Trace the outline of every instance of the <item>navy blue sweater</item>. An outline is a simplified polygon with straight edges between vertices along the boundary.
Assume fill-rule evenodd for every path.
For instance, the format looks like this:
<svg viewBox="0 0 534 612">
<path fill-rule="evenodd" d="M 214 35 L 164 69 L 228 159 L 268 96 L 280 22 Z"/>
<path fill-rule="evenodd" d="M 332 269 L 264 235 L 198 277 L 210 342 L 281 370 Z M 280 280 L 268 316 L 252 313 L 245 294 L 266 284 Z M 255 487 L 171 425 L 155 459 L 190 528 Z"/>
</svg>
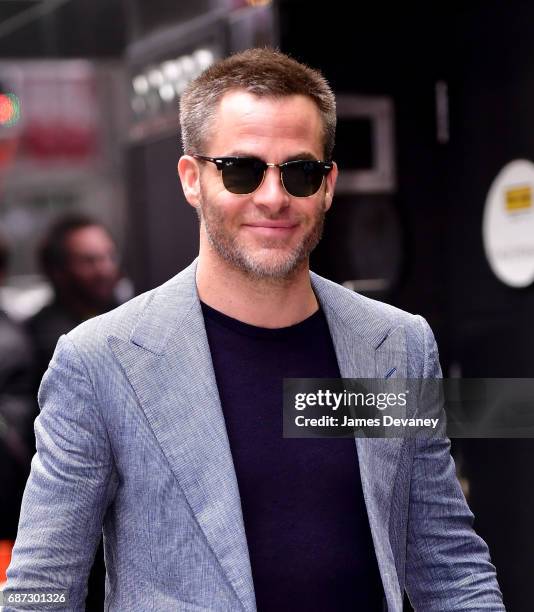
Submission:
<svg viewBox="0 0 534 612">
<path fill-rule="evenodd" d="M 340 374 L 325 315 L 319 311 L 297 325 L 279 329 L 266 329 L 242 323 L 202 304 L 208 338 L 240 492 L 245 527 L 259 612 L 287 610 L 313 612 L 356 610 L 368 611 L 383 610 L 383 593 L 362 492 L 355 442 L 351 439 L 283 439 L 282 434 L 282 386 L 284 377 L 337 378 Z"/>
</svg>

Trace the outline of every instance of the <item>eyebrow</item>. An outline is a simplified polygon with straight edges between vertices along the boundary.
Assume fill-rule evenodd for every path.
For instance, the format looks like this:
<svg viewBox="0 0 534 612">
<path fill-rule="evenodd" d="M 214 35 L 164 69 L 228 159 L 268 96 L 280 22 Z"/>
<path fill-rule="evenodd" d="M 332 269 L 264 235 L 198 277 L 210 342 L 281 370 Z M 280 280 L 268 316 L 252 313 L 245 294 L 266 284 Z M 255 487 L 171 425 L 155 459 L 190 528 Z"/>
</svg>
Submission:
<svg viewBox="0 0 534 612">
<path fill-rule="evenodd" d="M 313 161 L 317 161 L 317 157 L 309 152 L 304 151 L 289 157 L 284 160 L 285 161 L 293 161 L 300 160 Z"/>
<path fill-rule="evenodd" d="M 283 160 L 284 161 L 280 163 L 284 163 L 290 161 L 304 160 L 309 161 L 317 161 L 317 157 L 308 151 L 303 151 L 298 153 L 291 155 Z M 239 150 L 235 150 L 227 155 L 220 157 L 243 157 L 261 159 L 258 155 L 252 154 L 251 153 Z"/>
</svg>

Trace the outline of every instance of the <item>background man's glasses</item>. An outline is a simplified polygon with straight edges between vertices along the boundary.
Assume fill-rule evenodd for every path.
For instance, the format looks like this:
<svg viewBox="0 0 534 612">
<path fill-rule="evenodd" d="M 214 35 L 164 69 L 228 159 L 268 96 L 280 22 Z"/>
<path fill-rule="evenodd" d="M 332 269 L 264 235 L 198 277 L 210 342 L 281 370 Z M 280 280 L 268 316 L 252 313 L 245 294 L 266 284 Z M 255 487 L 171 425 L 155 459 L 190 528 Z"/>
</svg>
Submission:
<svg viewBox="0 0 534 612">
<path fill-rule="evenodd" d="M 267 168 L 276 167 L 280 169 L 281 182 L 284 188 L 289 195 L 296 197 L 308 197 L 316 194 L 322 185 L 324 178 L 333 169 L 333 162 L 314 160 L 298 160 L 285 162 L 280 164 L 268 163 L 260 159 L 252 157 L 211 157 L 195 154 L 193 158 L 214 163 L 221 173 L 224 186 L 229 192 L 242 195 L 251 194 L 259 188 L 263 182 Z"/>
</svg>

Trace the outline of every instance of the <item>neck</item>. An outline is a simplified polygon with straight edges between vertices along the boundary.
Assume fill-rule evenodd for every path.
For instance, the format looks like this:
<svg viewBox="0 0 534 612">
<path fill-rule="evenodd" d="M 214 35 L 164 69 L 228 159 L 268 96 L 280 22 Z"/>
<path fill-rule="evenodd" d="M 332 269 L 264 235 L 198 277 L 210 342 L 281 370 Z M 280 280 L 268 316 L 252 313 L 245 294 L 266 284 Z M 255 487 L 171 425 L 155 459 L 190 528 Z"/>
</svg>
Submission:
<svg viewBox="0 0 534 612">
<path fill-rule="evenodd" d="M 233 267 L 213 253 L 201 250 L 197 266 L 196 281 L 199 297 L 204 303 L 229 316 L 243 322 L 260 327 L 269 328 L 282 328 L 299 323 L 317 311 L 318 303 L 311 285 L 307 260 L 303 265 L 290 279 L 256 279 Z"/>
</svg>

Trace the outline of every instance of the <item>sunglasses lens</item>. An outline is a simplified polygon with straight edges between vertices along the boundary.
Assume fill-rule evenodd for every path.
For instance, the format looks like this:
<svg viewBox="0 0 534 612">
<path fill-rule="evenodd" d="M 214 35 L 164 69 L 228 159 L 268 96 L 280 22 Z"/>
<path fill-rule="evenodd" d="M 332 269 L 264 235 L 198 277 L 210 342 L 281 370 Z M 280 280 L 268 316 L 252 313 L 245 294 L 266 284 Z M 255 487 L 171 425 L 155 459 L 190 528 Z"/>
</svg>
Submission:
<svg viewBox="0 0 534 612">
<path fill-rule="evenodd" d="M 282 174 L 284 187 L 290 194 L 296 197 L 307 197 L 313 195 L 318 191 L 322 184 L 324 175 L 323 167 L 320 163 L 313 161 L 297 161 L 295 162 L 289 162 L 283 166 Z"/>
<path fill-rule="evenodd" d="M 249 194 L 256 190 L 262 182 L 266 166 L 262 161 L 250 158 L 236 158 L 231 160 L 227 160 L 222 170 L 222 178 L 225 188 L 230 192 L 236 194 Z"/>
</svg>

